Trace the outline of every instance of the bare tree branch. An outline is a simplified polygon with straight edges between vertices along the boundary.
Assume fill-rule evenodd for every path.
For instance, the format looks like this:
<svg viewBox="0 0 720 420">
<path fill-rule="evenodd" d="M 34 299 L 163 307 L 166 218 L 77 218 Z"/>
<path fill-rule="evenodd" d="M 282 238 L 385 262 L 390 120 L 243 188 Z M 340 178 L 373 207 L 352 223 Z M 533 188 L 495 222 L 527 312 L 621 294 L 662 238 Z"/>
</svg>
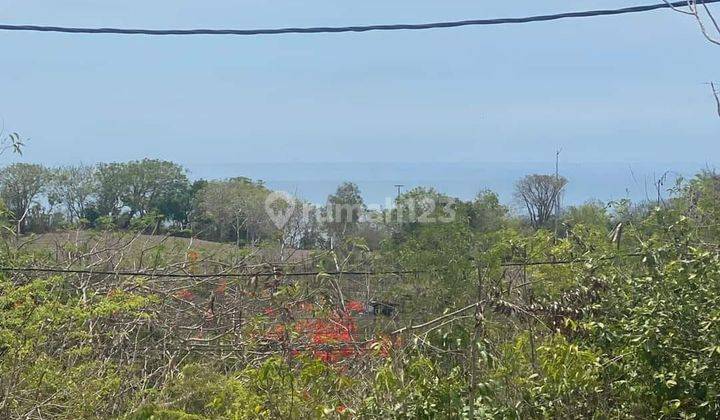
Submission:
<svg viewBox="0 0 720 420">
<path fill-rule="evenodd" d="M 693 17 L 696 21 L 703 35 L 710 42 L 717 45 L 720 45 L 720 26 L 710 9 L 705 2 L 701 0 L 702 9 L 698 8 L 698 0 L 687 0 L 687 10 L 674 6 L 667 0 L 663 0 L 672 10 Z M 707 27 L 705 20 L 709 20 L 712 24 L 711 28 Z"/>
<path fill-rule="evenodd" d="M 716 103 L 718 116 L 720 117 L 720 93 L 717 89 L 713 81 L 710 84 L 713 95 Z"/>
<path fill-rule="evenodd" d="M 677 12 L 688 15 L 693 15 L 693 13 L 689 11 L 686 11 L 677 7 L 667 0 L 663 0 L 664 3 L 668 5 L 671 9 Z"/>
</svg>

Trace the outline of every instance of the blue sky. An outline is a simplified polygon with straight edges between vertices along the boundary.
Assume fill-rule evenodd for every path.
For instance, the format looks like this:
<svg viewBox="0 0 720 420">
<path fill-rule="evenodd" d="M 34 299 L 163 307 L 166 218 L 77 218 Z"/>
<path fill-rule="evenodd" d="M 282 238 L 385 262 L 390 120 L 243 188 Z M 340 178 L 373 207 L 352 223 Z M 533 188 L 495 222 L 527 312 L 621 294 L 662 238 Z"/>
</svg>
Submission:
<svg viewBox="0 0 720 420">
<path fill-rule="evenodd" d="M 386 33 L 244 37 L 136 37 L 17 33 L 0 33 L 0 112 L 7 128 L 31 138 L 23 160 L 55 164 L 120 160 L 148 157 L 171 159 L 187 165 L 256 162 L 455 162 L 532 162 L 552 160 L 555 148 L 563 147 L 563 159 L 570 162 L 686 162 L 715 164 L 718 160 L 720 123 L 706 82 L 720 79 L 720 48 L 706 42 L 691 19 L 666 10 L 635 15 L 506 26 Z M 338 1 L 202 1 L 168 0 L 108 2 L 72 0 L 56 1 L 3 0 L 0 4 L 0 22 L 22 24 L 172 28 L 241 28 L 419 22 L 515 16 L 651 3 L 655 1 L 515 1 L 511 2 L 410 0 L 348 2 Z"/>
</svg>

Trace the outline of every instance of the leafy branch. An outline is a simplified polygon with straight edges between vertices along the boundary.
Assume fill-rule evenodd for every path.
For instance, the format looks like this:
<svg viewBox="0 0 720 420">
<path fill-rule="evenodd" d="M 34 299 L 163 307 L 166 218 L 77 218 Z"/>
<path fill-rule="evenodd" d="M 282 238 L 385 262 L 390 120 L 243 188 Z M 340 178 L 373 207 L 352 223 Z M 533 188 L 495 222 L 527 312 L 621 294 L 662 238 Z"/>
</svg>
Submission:
<svg viewBox="0 0 720 420">
<path fill-rule="evenodd" d="M 22 148 L 25 145 L 20 136 L 17 132 L 13 132 L 8 135 L 0 140 L 0 156 L 8 150 L 12 150 L 12 152 L 17 154 L 22 155 Z M 0 132 L 0 137 L 2 136 L 2 132 Z"/>
</svg>

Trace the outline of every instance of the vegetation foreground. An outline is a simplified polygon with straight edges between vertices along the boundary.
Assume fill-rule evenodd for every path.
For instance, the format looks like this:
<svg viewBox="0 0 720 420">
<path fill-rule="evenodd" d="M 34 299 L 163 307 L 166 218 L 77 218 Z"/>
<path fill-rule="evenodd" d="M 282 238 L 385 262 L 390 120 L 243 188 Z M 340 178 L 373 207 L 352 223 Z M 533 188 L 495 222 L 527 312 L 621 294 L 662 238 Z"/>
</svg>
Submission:
<svg viewBox="0 0 720 420">
<path fill-rule="evenodd" d="M 79 209 L 64 226 L 66 240 L 41 246 L 29 233 L 43 218 L 17 218 L 18 202 L 4 216 L 5 231 L 0 260 L 0 418 L 246 419 L 250 418 L 720 418 L 720 176 L 706 172 L 675 187 L 670 198 L 639 206 L 628 203 L 590 204 L 564 209 L 558 221 L 547 211 L 530 214 L 530 221 L 511 216 L 490 192 L 471 202 L 453 202 L 454 221 L 373 226 L 353 217 L 313 231 L 312 251 L 297 258 L 268 258 L 262 246 L 301 247 L 301 243 L 271 228 L 246 231 L 248 224 L 225 230 L 217 219 L 202 222 L 222 245 L 171 238 L 171 224 L 147 201 L 129 216 L 127 202 L 88 223 Z M 398 209 L 411 196 L 441 197 L 433 190 L 417 189 L 398 197 Z M 203 190 L 204 214 L 219 216 L 211 207 L 215 190 Z M 176 222 L 186 236 L 194 236 L 185 212 Z M 262 190 L 256 184 L 244 180 L 241 196 Z M 58 267 L 67 271 L 51 273 L 12 269 Z M 346 185 L 333 199 L 352 197 Z"/>
</svg>

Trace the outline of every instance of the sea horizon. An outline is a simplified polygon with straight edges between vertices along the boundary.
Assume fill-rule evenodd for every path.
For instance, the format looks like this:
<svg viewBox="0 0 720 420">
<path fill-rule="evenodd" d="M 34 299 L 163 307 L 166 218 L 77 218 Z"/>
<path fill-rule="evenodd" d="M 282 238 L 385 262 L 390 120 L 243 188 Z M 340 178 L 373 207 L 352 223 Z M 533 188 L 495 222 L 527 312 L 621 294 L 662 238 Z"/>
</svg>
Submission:
<svg viewBox="0 0 720 420">
<path fill-rule="evenodd" d="M 269 188 L 289 193 L 317 204 L 324 203 L 328 195 L 333 193 L 339 184 L 346 181 L 353 182 L 359 186 L 366 204 L 384 206 L 397 195 L 397 185 L 402 185 L 401 191 L 407 191 L 415 187 L 432 187 L 442 193 L 465 200 L 470 200 L 483 190 L 496 192 L 504 204 L 514 205 L 513 190 L 515 182 L 523 176 L 532 173 L 555 174 L 555 162 L 539 161 L 535 162 L 276 162 L 194 163 L 184 164 L 191 179 L 220 179 L 241 176 L 263 181 Z M 664 177 L 661 192 L 666 197 L 678 178 L 690 178 L 702 170 L 714 170 L 718 165 L 706 162 L 559 162 L 559 174 L 569 181 L 563 200 L 565 205 L 577 205 L 593 200 L 605 202 L 622 199 L 641 201 L 655 199 L 657 195 L 656 182 Z"/>
</svg>

